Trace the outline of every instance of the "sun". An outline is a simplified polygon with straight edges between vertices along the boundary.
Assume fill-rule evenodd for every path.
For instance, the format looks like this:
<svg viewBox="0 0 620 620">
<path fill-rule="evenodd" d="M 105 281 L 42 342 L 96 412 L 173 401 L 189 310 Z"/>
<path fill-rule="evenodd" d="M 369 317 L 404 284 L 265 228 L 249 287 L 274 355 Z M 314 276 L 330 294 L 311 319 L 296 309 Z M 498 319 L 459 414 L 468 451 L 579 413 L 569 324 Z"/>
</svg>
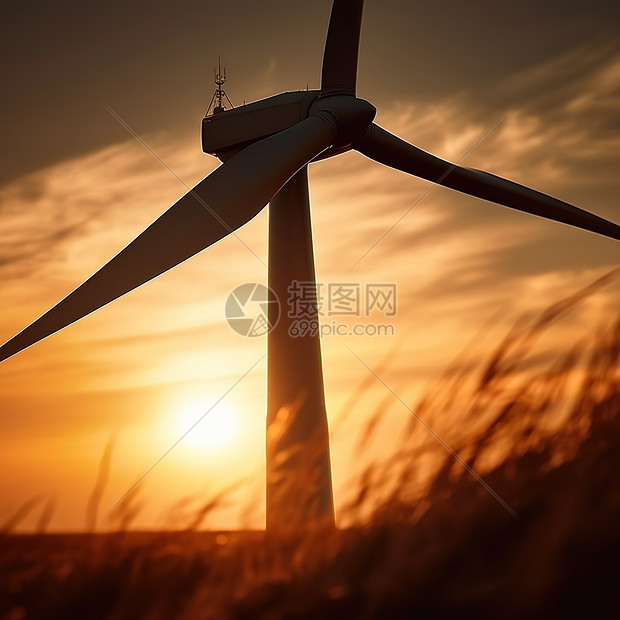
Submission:
<svg viewBox="0 0 620 620">
<path fill-rule="evenodd" d="M 206 452 L 220 450 L 231 446 L 238 430 L 238 417 L 234 408 L 225 402 L 205 397 L 201 397 L 191 401 L 179 409 L 179 413 L 175 416 L 174 423 L 176 433 L 180 436 L 184 435 L 182 445 Z"/>
</svg>

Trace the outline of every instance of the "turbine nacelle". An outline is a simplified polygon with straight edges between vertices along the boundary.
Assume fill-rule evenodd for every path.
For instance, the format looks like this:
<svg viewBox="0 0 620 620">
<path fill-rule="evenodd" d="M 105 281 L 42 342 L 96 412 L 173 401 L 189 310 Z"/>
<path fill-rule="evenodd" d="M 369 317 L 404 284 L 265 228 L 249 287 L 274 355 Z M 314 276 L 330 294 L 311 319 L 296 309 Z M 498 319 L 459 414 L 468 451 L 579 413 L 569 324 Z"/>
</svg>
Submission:
<svg viewBox="0 0 620 620">
<path fill-rule="evenodd" d="M 235 108 L 204 117 L 202 123 L 202 150 L 225 161 L 249 145 L 294 126 L 311 115 L 315 115 L 329 123 L 334 135 L 333 146 L 315 159 L 322 159 L 349 150 L 354 142 L 360 139 L 375 117 L 376 108 L 367 101 L 350 96 L 338 95 L 319 98 L 322 91 L 315 90 L 309 91 L 287 92 Z"/>
<path fill-rule="evenodd" d="M 319 96 L 320 90 L 287 92 L 204 117 L 202 123 L 202 148 L 204 152 L 215 156 L 225 162 L 246 146 L 287 129 L 307 118 L 312 104 Z"/>
</svg>

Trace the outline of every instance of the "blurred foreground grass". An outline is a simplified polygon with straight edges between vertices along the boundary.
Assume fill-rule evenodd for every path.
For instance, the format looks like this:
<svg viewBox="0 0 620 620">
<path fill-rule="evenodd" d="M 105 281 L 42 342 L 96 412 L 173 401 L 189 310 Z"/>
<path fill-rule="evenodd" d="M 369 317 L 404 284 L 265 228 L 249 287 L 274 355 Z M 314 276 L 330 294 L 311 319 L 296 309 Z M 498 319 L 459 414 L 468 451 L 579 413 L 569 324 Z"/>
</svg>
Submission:
<svg viewBox="0 0 620 620">
<path fill-rule="evenodd" d="M 520 320 L 481 365 L 465 352 L 411 409 L 431 426 L 440 416 L 455 429 L 443 437 L 462 462 L 436 440 L 415 416 L 396 453 L 385 462 L 369 464 L 360 476 L 354 495 L 340 511 L 339 520 L 351 524 L 346 530 L 320 529 L 269 534 L 262 532 L 196 532 L 204 512 L 217 506 L 218 498 L 208 502 L 183 531 L 144 533 L 126 531 L 136 507 L 129 502 L 119 518 L 120 532 L 107 534 L 15 535 L 6 530 L 0 538 L 0 618 L 125 619 L 423 618 L 459 615 L 499 618 L 545 617 L 610 618 L 620 614 L 620 315 L 606 317 L 589 339 L 571 343 L 564 355 L 545 364 L 531 362 L 535 342 L 556 321 L 614 277 L 614 273 L 538 315 Z M 378 410 L 360 439 L 359 450 L 373 437 L 382 415 Z M 473 474 L 481 474 L 486 487 Z M 89 521 L 95 521 L 91 504 Z"/>
</svg>

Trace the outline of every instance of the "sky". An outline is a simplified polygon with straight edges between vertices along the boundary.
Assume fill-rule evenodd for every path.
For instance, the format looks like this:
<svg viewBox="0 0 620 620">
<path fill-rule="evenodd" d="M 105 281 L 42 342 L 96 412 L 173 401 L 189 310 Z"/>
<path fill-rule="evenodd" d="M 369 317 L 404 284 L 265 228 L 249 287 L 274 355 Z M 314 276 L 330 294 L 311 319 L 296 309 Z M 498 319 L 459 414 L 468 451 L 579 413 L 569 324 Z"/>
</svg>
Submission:
<svg viewBox="0 0 620 620">
<path fill-rule="evenodd" d="M 285 91 L 318 88 L 330 1 L 130 2 L 11 3 L 0 25 L 1 132 L 0 199 L 0 340 L 5 341 L 53 305 L 116 253 L 219 163 L 200 150 L 200 123 L 213 93 L 213 67 L 220 54 L 228 74 L 226 91 L 235 106 Z M 243 338 L 227 325 L 223 307 L 232 288 L 245 282 L 266 282 L 267 208 L 232 237 L 228 237 L 172 271 L 0 365 L 0 524 L 32 497 L 41 501 L 22 527 L 33 528 L 44 501 L 54 502 L 53 530 L 82 529 L 105 443 L 114 440 L 110 472 L 101 505 L 102 514 L 154 464 L 139 491 L 144 507 L 135 524 L 140 527 L 170 526 L 170 507 L 186 497 L 197 501 L 240 479 L 250 479 L 227 509 L 206 524 L 213 527 L 261 527 L 264 522 L 265 338 Z M 398 315 L 382 320 L 395 328 L 392 336 L 328 336 L 322 341 L 328 412 L 332 429 L 332 460 L 337 510 L 353 486 L 351 481 L 365 459 L 387 457 L 411 415 L 386 388 L 411 404 L 486 323 L 492 322 L 498 335 L 523 311 L 537 309 L 571 294 L 619 265 L 618 242 L 441 189 L 380 165 L 352 152 L 309 166 L 317 276 L 319 283 L 396 284 Z M 358 74 L 358 94 L 378 107 L 377 123 L 415 145 L 447 159 L 504 176 L 619 223 L 620 158 L 620 4 L 612 2 L 415 2 L 366 0 Z M 618 283 L 606 287 L 557 326 L 544 351 L 551 358 L 613 314 L 620 300 Z M 355 452 L 356 440 L 373 410 L 384 409 L 380 433 L 361 459 Z M 194 418 L 227 392 L 209 427 L 201 425 L 170 451 Z M 370 367 L 382 380 L 372 378 L 362 401 L 349 411 L 350 395 L 371 376 Z M 166 165 L 133 138 L 109 110 L 122 119 Z M 114 513 L 106 520 L 100 515 L 100 528 L 114 527 Z"/>
</svg>

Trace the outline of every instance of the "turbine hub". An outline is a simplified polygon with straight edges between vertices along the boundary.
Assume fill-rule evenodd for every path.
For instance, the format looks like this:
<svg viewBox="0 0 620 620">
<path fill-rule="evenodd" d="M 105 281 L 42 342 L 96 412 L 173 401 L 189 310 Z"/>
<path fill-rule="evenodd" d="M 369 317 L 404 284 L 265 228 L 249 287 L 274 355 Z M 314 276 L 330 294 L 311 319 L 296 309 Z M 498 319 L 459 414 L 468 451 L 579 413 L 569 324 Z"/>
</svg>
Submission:
<svg viewBox="0 0 620 620">
<path fill-rule="evenodd" d="M 309 114 L 318 116 L 330 123 L 334 132 L 334 147 L 338 149 L 350 146 L 364 135 L 365 130 L 372 122 L 376 114 L 376 108 L 366 100 L 344 95 L 335 95 L 317 99 L 310 108 Z"/>
</svg>

